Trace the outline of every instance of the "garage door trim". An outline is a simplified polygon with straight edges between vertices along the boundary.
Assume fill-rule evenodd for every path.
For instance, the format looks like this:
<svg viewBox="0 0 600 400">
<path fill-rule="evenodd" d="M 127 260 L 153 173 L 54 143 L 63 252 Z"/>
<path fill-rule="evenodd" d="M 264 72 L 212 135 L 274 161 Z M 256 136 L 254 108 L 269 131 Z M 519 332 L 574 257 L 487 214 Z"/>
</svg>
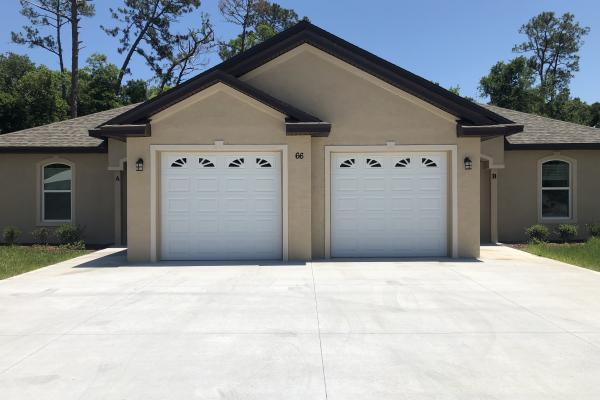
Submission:
<svg viewBox="0 0 600 400">
<path fill-rule="evenodd" d="M 150 152 L 150 248 L 151 262 L 156 262 L 158 259 L 158 234 L 157 223 L 160 219 L 158 204 L 160 193 L 158 179 L 160 175 L 159 154 L 162 152 L 277 152 L 281 153 L 281 161 L 282 191 L 281 195 L 282 201 L 282 247 L 283 261 L 288 261 L 288 145 L 227 145 L 222 141 L 217 141 L 212 145 L 150 145 Z"/>
<path fill-rule="evenodd" d="M 325 258 L 331 259 L 331 159 L 332 153 L 384 153 L 419 152 L 449 152 L 449 157 L 448 164 L 451 171 L 451 181 L 449 189 L 449 196 L 452 205 L 450 222 L 452 227 L 451 234 L 451 257 L 458 258 L 458 193 L 457 189 L 458 181 L 457 145 L 396 145 L 395 142 L 389 142 L 385 145 L 347 146 L 340 145 L 338 146 L 325 146 Z"/>
</svg>

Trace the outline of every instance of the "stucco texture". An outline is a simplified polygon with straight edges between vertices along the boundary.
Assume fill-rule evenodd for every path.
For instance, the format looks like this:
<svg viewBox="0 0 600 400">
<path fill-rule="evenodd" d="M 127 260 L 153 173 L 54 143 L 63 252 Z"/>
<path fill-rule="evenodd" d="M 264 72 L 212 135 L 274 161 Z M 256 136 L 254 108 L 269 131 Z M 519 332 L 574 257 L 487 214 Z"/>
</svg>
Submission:
<svg viewBox="0 0 600 400">
<path fill-rule="evenodd" d="M 576 168 L 573 175 L 576 188 L 574 199 L 576 219 L 563 221 L 567 223 L 573 223 L 578 225 L 581 239 L 587 236 L 585 225 L 589 223 L 600 223 L 600 209 L 599 205 L 600 191 L 600 150 L 566 150 L 558 152 L 554 151 L 530 150 L 505 151 L 505 162 L 506 168 L 498 170 L 498 220 L 499 240 L 507 242 L 526 241 L 525 229 L 530 226 L 539 222 L 545 224 L 553 230 L 559 222 L 539 221 L 538 216 L 538 161 L 547 157 L 567 157 L 576 161 Z"/>
<path fill-rule="evenodd" d="M 456 145 L 458 149 L 458 255 L 462 257 L 475 257 L 479 255 L 479 170 L 480 138 L 458 138 L 456 134 L 456 123 L 451 116 L 319 50 L 304 45 L 240 78 L 266 92 L 298 107 L 332 124 L 332 131 L 328 138 L 312 138 L 312 253 L 314 258 L 322 258 L 325 254 L 325 146 L 346 145 L 385 145 L 387 141 L 394 141 L 398 145 Z M 462 161 L 467 154 L 473 161 L 474 169 L 466 172 L 462 166 Z"/>
<path fill-rule="evenodd" d="M 242 77 L 246 82 L 323 120 L 332 123 L 332 131 L 328 138 L 294 137 L 285 135 L 284 116 L 226 88 L 211 87 L 154 116 L 151 138 L 128 138 L 127 154 L 128 160 L 145 159 L 144 172 L 135 172 L 133 162 L 128 163 L 128 216 L 129 258 L 133 261 L 148 261 L 151 257 L 150 219 L 151 145 L 211 145 L 216 141 L 224 141 L 225 145 L 288 145 L 288 165 L 289 259 L 319 259 L 325 257 L 325 146 L 346 145 L 383 146 L 390 140 L 399 145 L 437 145 L 456 146 L 458 163 L 457 201 L 458 213 L 458 257 L 475 257 L 479 256 L 479 156 L 481 143 L 479 138 L 457 138 L 456 121 L 449 115 L 365 73 L 307 45 L 303 45 Z M 473 160 L 474 170 L 465 171 L 461 163 L 466 155 Z M 304 159 L 295 159 L 296 152 L 304 153 Z M 160 240 L 160 226 L 157 226 L 156 238 Z M 161 188 L 156 188 L 157 202 Z M 449 210 L 456 205 L 448 203 Z"/>
<path fill-rule="evenodd" d="M 75 218 L 73 222 L 84 228 L 84 238 L 87 243 L 101 245 L 114 243 L 114 235 L 114 174 L 107 170 L 107 154 L 1 154 L 0 159 L 0 187 L 7 188 L 0 197 L 0 230 L 9 225 L 14 225 L 23 232 L 19 242 L 29 243 L 33 241 L 30 232 L 41 226 L 54 227 L 50 224 L 39 223 L 40 205 L 40 181 L 39 172 L 41 163 L 65 160 L 74 164 L 75 168 L 74 202 Z"/>
</svg>

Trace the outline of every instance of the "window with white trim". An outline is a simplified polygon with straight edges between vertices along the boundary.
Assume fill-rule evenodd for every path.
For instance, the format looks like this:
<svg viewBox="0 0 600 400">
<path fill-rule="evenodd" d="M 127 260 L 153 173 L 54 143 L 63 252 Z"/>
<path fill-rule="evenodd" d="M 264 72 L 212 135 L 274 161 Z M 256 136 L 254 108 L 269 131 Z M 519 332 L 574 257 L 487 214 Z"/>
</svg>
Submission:
<svg viewBox="0 0 600 400">
<path fill-rule="evenodd" d="M 72 179 L 73 175 L 71 166 L 60 163 L 45 164 L 42 168 L 42 197 L 41 201 L 42 221 L 47 222 L 67 222 L 72 220 Z"/>
<path fill-rule="evenodd" d="M 541 217 L 544 219 L 568 219 L 572 217 L 572 186 L 571 163 L 563 160 L 550 160 L 541 163 L 541 183 L 540 187 L 541 193 Z"/>
</svg>

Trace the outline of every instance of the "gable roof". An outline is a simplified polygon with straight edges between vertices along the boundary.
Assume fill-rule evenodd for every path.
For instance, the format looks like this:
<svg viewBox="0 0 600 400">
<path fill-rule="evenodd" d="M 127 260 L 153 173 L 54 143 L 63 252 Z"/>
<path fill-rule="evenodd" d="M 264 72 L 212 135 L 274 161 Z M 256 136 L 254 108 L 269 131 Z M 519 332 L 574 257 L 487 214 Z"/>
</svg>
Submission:
<svg viewBox="0 0 600 400">
<path fill-rule="evenodd" d="M 523 132 L 505 138 L 506 149 L 543 149 L 547 148 L 568 149 L 580 149 L 600 148 L 600 128 L 591 127 L 574 123 L 549 118 L 533 114 L 526 113 L 490 105 L 481 105 L 484 107 L 496 113 L 504 116 L 524 126 Z"/>
<path fill-rule="evenodd" d="M 273 59 L 305 43 L 309 44 L 366 72 L 447 112 L 472 125 L 510 124 L 512 121 L 455 94 L 434 83 L 408 71 L 336 36 L 306 21 L 302 21 L 289 29 L 210 69 L 206 73 L 216 70 L 224 71 L 234 76 L 239 77 L 255 69 Z M 181 85 L 193 84 L 194 79 L 201 79 L 203 73 Z"/>
<path fill-rule="evenodd" d="M 106 122 L 106 125 L 116 125 L 136 123 L 147 123 L 149 117 L 199 92 L 218 83 L 222 83 L 262 103 L 283 114 L 287 114 L 289 122 L 322 122 L 320 119 L 301 110 L 243 82 L 232 76 L 217 70 L 202 74 L 188 84 L 178 86 L 123 113 Z"/>
<path fill-rule="evenodd" d="M 459 122 L 458 135 L 499 135 L 516 133 L 522 128 L 509 119 L 450 92 L 442 87 L 401 68 L 338 37 L 306 21 L 303 21 L 285 31 L 216 66 L 146 102 L 122 116 L 110 121 L 105 125 L 137 124 L 139 128 L 135 135 L 140 135 L 143 130 L 142 124 L 146 124 L 152 115 L 194 94 L 217 81 L 221 81 L 275 108 L 284 109 L 294 122 L 322 122 L 320 121 L 307 121 L 307 114 L 297 109 L 292 110 L 301 118 L 288 114 L 293 107 L 242 82 L 238 78 L 281 55 L 303 44 L 309 44 L 439 108 L 455 116 Z M 93 132 L 96 136 L 102 132 Z M 304 123 L 305 128 L 311 126 Z"/>
<path fill-rule="evenodd" d="M 76 118 L 18 131 L 0 135 L 0 152 L 26 152 L 30 153 L 71 152 L 106 152 L 106 145 L 104 140 L 96 138 L 90 136 L 88 131 L 93 128 L 137 106 L 139 103 L 95 113 Z"/>
</svg>

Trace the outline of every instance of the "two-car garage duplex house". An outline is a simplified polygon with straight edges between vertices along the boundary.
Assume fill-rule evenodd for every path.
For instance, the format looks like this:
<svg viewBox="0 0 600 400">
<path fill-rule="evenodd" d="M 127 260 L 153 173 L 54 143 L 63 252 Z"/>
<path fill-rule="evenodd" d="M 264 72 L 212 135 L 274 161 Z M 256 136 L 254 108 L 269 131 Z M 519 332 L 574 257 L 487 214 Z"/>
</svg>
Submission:
<svg viewBox="0 0 600 400">
<path fill-rule="evenodd" d="M 599 221 L 600 130 L 489 106 L 477 105 L 308 23 L 304 22 L 144 103 L 0 136 L 0 181 L 7 190 L 0 200 L 0 225 L 14 224 L 24 231 L 70 222 L 85 226 L 86 238 L 90 243 L 127 243 L 130 261 L 267 259 L 286 260 L 361 257 L 478 257 L 480 242 L 522 240 L 524 228 L 535 223 L 586 223 Z"/>
</svg>

